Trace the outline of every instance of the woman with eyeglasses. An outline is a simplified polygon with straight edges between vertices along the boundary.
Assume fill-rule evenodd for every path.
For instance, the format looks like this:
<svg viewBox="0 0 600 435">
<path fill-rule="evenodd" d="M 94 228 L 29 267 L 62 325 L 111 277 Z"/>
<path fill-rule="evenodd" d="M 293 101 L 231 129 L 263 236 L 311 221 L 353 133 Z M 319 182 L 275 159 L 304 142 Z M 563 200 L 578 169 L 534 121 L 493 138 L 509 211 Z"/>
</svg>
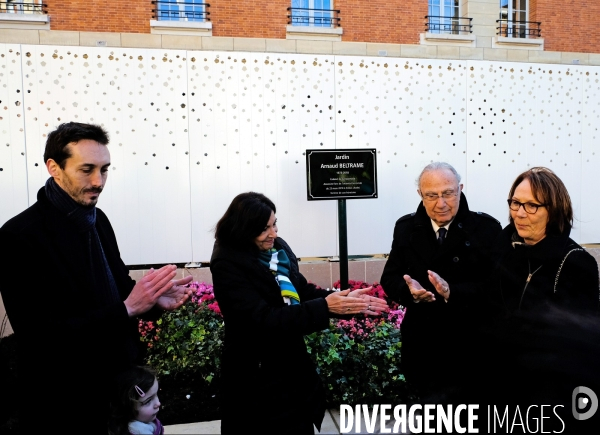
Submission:
<svg viewBox="0 0 600 435">
<path fill-rule="evenodd" d="M 589 253 L 569 237 L 573 222 L 573 211 L 569 194 L 565 186 L 558 176 L 547 167 L 534 167 L 520 174 L 513 183 L 509 193 L 509 224 L 499 236 L 497 269 L 503 305 L 508 314 L 521 312 L 546 310 L 550 304 L 565 309 L 572 309 L 579 312 L 597 308 L 599 300 L 599 278 L 597 262 Z"/>
<path fill-rule="evenodd" d="M 600 374 L 597 369 L 597 359 L 600 355 L 600 326 L 598 312 L 599 294 L 599 275 L 597 262 L 587 251 L 569 237 L 573 223 L 573 211 L 569 194 L 564 184 L 554 172 L 544 167 L 534 167 L 520 174 L 513 183 L 508 194 L 509 222 L 496 240 L 495 267 L 487 294 L 494 300 L 495 316 L 489 316 L 491 321 L 484 332 L 486 339 L 482 347 L 487 376 L 472 380 L 479 393 L 474 397 L 489 404 L 513 405 L 549 405 L 545 412 L 538 406 L 528 418 L 546 419 L 543 431 L 562 433 L 566 427 L 568 433 L 581 426 L 574 418 L 570 404 L 572 392 L 580 385 L 592 388 L 600 388 Z"/>
</svg>

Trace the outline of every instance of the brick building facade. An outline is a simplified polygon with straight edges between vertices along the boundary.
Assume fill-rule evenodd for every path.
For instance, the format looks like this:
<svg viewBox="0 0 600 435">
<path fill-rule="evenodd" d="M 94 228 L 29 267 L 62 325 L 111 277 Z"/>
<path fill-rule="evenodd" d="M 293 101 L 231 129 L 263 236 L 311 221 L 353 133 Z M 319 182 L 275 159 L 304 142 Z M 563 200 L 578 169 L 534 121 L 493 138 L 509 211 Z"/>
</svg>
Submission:
<svg viewBox="0 0 600 435">
<path fill-rule="evenodd" d="M 96 0 L 44 0 L 21 0 L 24 4 L 33 3 L 38 10 L 18 14 L 10 1 L 0 3 L 0 43 L 79 45 L 134 46 L 153 48 L 211 49 L 380 55 L 434 58 L 454 58 L 561 63 L 596 64 L 600 35 L 593 20 L 600 12 L 600 3 L 592 0 L 416 0 L 389 2 L 378 0 L 363 2 L 352 0 L 322 1 L 332 11 L 324 15 L 337 18 L 320 25 L 311 22 L 290 24 L 290 6 L 315 6 L 315 0 L 273 0 L 269 2 L 218 0 L 199 6 L 199 0 L 167 0 L 161 1 L 141 0 L 115 0 L 109 3 Z M 461 23 L 470 23 L 470 27 L 457 32 L 431 31 L 430 4 L 452 5 L 454 17 L 461 17 Z M 524 34 L 506 38 L 498 31 L 500 12 L 504 8 L 525 9 L 524 17 L 530 23 L 517 26 Z M 168 7 L 180 8 L 181 14 L 166 20 L 160 11 Z M 191 19 L 185 10 L 201 8 L 207 14 L 201 19 Z M 447 13 L 451 9 L 436 9 Z M 459 21 L 448 19 L 447 23 Z M 312 17 L 312 11 L 305 14 Z"/>
<path fill-rule="evenodd" d="M 419 43 L 419 34 L 423 28 L 423 18 L 427 13 L 427 1 L 390 2 L 381 0 L 376 0 L 366 3 L 353 0 L 340 0 L 334 3 L 335 9 L 340 10 L 344 31 L 342 41 L 393 43 Z M 157 5 L 150 0 L 116 0 L 109 3 L 97 1 L 74 0 L 67 2 L 60 0 L 45 0 L 46 10 L 50 16 L 51 30 L 128 33 L 151 33 L 150 23 Z M 210 13 L 210 20 L 213 26 L 213 37 L 236 37 L 285 39 L 288 11 L 290 0 L 255 1 L 219 0 L 211 3 L 207 9 Z"/>
<path fill-rule="evenodd" d="M 545 48 L 550 51 L 593 53 L 600 53 L 600 32 L 594 22 L 594 17 L 600 16 L 600 2 L 592 0 L 584 0 L 580 1 L 572 0 L 559 1 L 553 0 L 530 0 L 530 4 L 534 4 L 535 20 L 542 23 L 543 34 L 546 41 Z"/>
</svg>

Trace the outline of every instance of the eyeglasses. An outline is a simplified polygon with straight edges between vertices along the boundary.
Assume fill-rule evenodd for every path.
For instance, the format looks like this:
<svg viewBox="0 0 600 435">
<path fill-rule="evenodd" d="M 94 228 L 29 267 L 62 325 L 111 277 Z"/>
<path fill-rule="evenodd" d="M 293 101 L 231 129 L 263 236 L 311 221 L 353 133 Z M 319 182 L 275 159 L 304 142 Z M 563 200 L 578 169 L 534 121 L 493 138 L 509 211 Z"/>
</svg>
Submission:
<svg viewBox="0 0 600 435">
<path fill-rule="evenodd" d="M 440 197 L 446 200 L 452 199 L 457 196 L 459 192 L 454 190 L 447 190 L 439 194 L 431 193 L 427 193 L 423 195 L 422 196 L 423 199 L 429 202 L 433 202 L 438 200 Z"/>
<path fill-rule="evenodd" d="M 516 200 L 512 199 L 508 199 L 507 201 L 510 209 L 514 211 L 518 211 L 522 205 L 526 213 L 531 214 L 535 214 L 538 210 L 539 207 L 544 207 L 547 205 L 543 204 L 535 204 L 530 202 L 522 203 Z"/>
</svg>

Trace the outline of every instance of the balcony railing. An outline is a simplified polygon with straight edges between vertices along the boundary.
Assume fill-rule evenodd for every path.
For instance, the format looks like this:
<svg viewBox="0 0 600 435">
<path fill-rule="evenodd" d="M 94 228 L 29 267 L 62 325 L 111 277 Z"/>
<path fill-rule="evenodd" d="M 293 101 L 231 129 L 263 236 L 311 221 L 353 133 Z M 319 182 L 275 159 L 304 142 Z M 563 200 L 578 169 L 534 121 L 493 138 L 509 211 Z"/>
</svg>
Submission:
<svg viewBox="0 0 600 435">
<path fill-rule="evenodd" d="M 288 7 L 288 24 L 295 26 L 302 26 L 319 27 L 332 28 L 339 27 L 340 23 L 340 19 L 339 16 L 340 10 L 317 9 L 303 8 L 296 8 Z"/>
<path fill-rule="evenodd" d="M 151 2 L 156 5 L 156 9 L 152 9 L 154 19 L 161 21 L 186 21 L 203 22 L 210 21 L 209 14 L 211 13 L 206 10 L 211 5 L 207 3 L 199 3 L 191 0 L 187 1 L 163 0 L 155 0 Z"/>
<path fill-rule="evenodd" d="M 31 1 L 0 1 L 0 13 L 19 14 L 47 14 L 46 10 L 47 6 L 46 4 L 39 3 Z"/>
<path fill-rule="evenodd" d="M 447 33 L 451 34 L 472 33 L 472 23 L 471 25 L 472 18 L 463 17 L 433 16 L 428 15 L 424 17 L 427 20 L 426 25 L 426 32 L 435 33 Z"/>
<path fill-rule="evenodd" d="M 513 21 L 505 19 L 500 19 L 495 21 L 498 23 L 497 31 L 497 35 L 500 36 L 517 38 L 540 37 L 541 35 L 541 22 L 523 21 Z"/>
</svg>

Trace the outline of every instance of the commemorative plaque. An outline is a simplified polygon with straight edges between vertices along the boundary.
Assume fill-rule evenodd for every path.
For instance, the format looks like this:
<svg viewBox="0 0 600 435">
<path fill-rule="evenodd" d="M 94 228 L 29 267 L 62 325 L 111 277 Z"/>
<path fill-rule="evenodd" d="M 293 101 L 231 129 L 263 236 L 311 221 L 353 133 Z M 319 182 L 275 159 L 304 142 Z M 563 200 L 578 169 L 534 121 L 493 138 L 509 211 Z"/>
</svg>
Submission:
<svg viewBox="0 0 600 435">
<path fill-rule="evenodd" d="M 307 200 L 332 200 L 377 198 L 378 194 L 377 188 L 376 149 L 338 149 L 332 150 L 315 149 L 306 151 L 307 175 Z"/>
</svg>

